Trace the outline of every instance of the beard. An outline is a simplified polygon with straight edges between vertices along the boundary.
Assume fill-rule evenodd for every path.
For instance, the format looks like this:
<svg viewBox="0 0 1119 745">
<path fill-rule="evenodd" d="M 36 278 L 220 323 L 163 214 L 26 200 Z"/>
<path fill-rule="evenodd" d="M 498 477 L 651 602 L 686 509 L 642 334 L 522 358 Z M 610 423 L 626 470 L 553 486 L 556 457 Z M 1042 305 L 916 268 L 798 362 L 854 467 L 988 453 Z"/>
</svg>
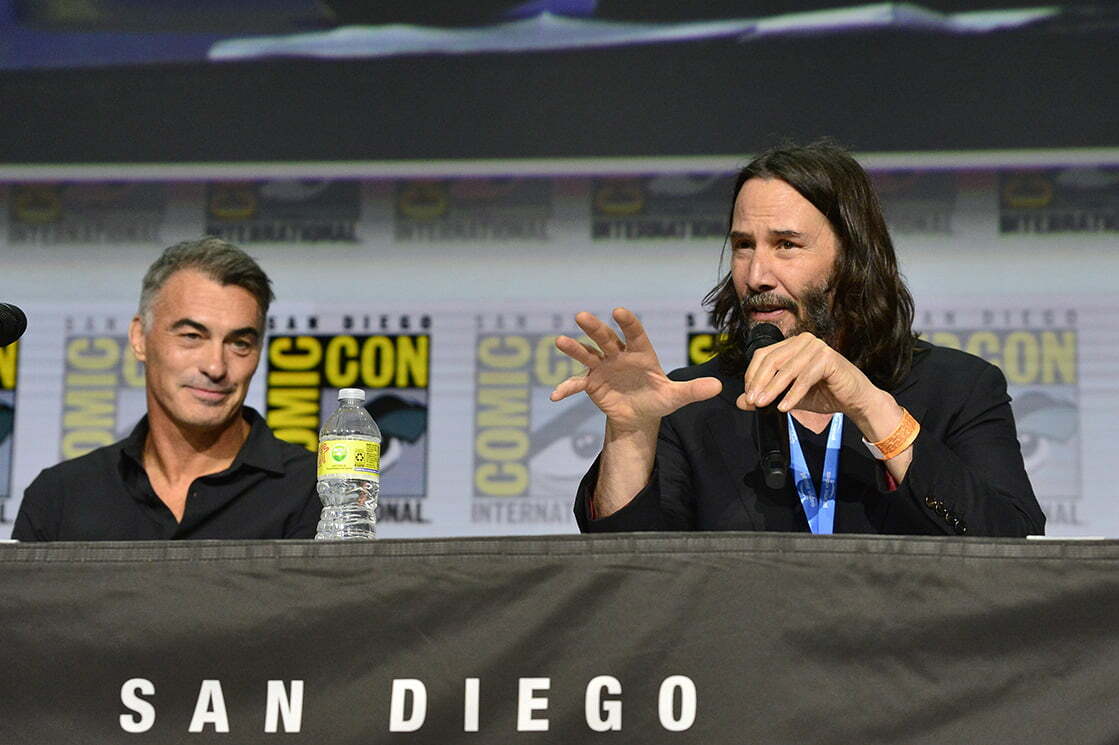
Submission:
<svg viewBox="0 0 1119 745">
<path fill-rule="evenodd" d="M 834 348 L 837 341 L 837 325 L 832 313 L 830 288 L 825 284 L 808 288 L 802 295 L 800 304 L 788 297 L 771 292 L 748 295 L 743 299 L 740 307 L 743 317 L 747 319 L 747 333 L 762 322 L 749 319 L 748 312 L 755 308 L 783 308 L 795 316 L 795 325 L 785 337 L 790 337 L 807 331 Z"/>
</svg>

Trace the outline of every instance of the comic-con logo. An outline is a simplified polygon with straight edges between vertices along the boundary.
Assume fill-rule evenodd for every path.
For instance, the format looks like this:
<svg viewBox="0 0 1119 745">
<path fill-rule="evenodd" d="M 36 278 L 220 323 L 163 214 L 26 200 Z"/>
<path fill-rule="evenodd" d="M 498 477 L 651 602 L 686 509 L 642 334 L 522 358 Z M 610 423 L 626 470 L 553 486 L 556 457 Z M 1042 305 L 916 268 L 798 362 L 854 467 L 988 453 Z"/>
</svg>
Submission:
<svg viewBox="0 0 1119 745">
<path fill-rule="evenodd" d="M 9 212 L 8 241 L 14 244 L 38 244 L 43 245 L 93 243 L 159 243 L 166 202 L 166 188 L 161 183 L 91 182 L 87 183 L 48 183 L 16 184 L 9 192 Z"/>
<path fill-rule="evenodd" d="M 15 402 L 18 364 L 19 341 L 0 348 L 0 523 L 8 522 L 15 517 L 9 514 L 6 508 L 11 492 L 12 458 L 15 417 Z"/>
<path fill-rule="evenodd" d="M 708 314 L 699 314 L 691 312 L 685 314 L 686 340 L 685 358 L 689 366 L 702 364 L 715 357 L 717 345 L 726 337 L 710 327 L 710 318 Z"/>
<path fill-rule="evenodd" d="M 592 236 L 593 240 L 639 240 L 707 238 L 724 236 L 727 229 L 727 218 L 732 188 L 732 176 L 724 173 L 709 174 L 683 174 L 595 179 L 591 193 Z"/>
<path fill-rule="evenodd" d="M 716 354 L 716 345 L 722 336 L 712 331 L 688 331 L 686 342 L 686 357 L 688 365 L 699 365 L 711 360 Z"/>
<path fill-rule="evenodd" d="M 539 241 L 548 240 L 553 207 L 553 184 L 549 178 L 463 178 L 432 180 L 401 180 L 395 186 L 395 236 L 397 241 L 497 241 L 518 240 Z"/>
<path fill-rule="evenodd" d="M 900 234 L 917 234 L 944 235 L 952 232 L 952 219 L 957 197 L 957 173 L 945 170 L 918 171 L 914 170 L 886 170 L 870 172 L 870 177 L 881 202 L 884 215 L 891 231 Z"/>
<path fill-rule="evenodd" d="M 1052 524 L 1077 522 L 1075 503 L 1080 497 L 1081 465 L 1080 446 L 1078 332 L 1075 328 L 1018 327 L 1014 328 L 944 328 L 927 331 L 921 335 L 935 344 L 963 350 L 983 358 L 999 367 L 1006 377 L 1024 462 L 1035 492 Z"/>
<path fill-rule="evenodd" d="M 315 180 L 282 180 L 258 182 L 213 182 L 207 185 L 206 202 L 207 234 L 237 243 L 274 242 L 286 243 L 357 242 L 356 224 L 360 218 L 361 183 L 356 181 Z"/>
<path fill-rule="evenodd" d="M 63 459 L 73 458 L 125 438 L 146 411 L 144 366 L 135 359 L 126 335 L 119 333 L 73 333 L 65 339 L 65 372 L 63 384 L 62 421 L 59 456 Z"/>
<path fill-rule="evenodd" d="M 1105 233 L 1119 231 L 1119 167 L 1110 166 L 1002 172 L 999 178 L 1000 211 L 999 228 L 1002 234 Z"/>
<path fill-rule="evenodd" d="M 586 396 L 575 396 L 561 402 L 552 402 L 549 397 L 555 386 L 566 378 L 583 372 L 583 368 L 554 348 L 556 333 L 480 333 L 475 344 L 476 358 L 474 452 L 474 494 L 476 498 L 503 498 L 498 502 L 476 502 L 473 509 L 475 522 L 567 522 L 570 518 L 570 501 L 579 481 L 602 446 L 602 423 L 598 410 Z"/>
<path fill-rule="evenodd" d="M 381 431 L 382 496 L 390 499 L 396 497 L 423 498 L 426 494 L 429 366 L 432 336 L 428 333 L 396 333 L 392 334 L 278 335 L 269 337 L 267 360 L 267 422 L 277 437 L 317 452 L 319 428 L 337 406 L 337 390 L 354 386 L 365 389 L 367 398 L 364 404 Z M 428 328 L 431 322 L 425 315 L 421 327 Z M 389 504 L 384 509 L 393 510 L 400 506 Z M 391 521 L 394 515 L 382 515 Z"/>
</svg>

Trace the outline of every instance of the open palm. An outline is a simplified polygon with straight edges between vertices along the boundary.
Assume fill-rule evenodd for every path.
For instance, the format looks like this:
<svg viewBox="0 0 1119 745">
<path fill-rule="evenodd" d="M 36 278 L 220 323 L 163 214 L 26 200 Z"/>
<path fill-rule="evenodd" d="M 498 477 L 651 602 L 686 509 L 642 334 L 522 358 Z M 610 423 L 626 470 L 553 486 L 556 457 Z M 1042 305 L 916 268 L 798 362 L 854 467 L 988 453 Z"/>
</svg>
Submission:
<svg viewBox="0 0 1119 745">
<path fill-rule="evenodd" d="M 576 323 L 599 348 L 593 347 L 566 336 L 557 337 L 556 344 L 558 349 L 587 368 L 587 374 L 569 378 L 558 385 L 550 396 L 553 401 L 558 401 L 579 392 L 585 392 L 603 413 L 614 428 L 623 430 L 646 428 L 686 404 L 712 397 L 721 390 L 721 383 L 713 377 L 681 382 L 668 379 L 642 325 L 633 313 L 623 308 L 617 308 L 612 314 L 624 336 L 624 343 L 610 327 L 592 314 L 584 312 L 576 315 Z"/>
</svg>

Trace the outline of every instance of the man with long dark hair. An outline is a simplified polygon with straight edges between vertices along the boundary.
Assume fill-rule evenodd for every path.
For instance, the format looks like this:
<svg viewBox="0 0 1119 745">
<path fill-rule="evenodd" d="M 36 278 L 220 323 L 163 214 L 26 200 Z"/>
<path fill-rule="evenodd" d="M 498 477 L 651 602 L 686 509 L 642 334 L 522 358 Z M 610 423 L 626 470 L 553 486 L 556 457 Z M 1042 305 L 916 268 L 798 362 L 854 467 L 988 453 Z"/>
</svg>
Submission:
<svg viewBox="0 0 1119 745">
<path fill-rule="evenodd" d="M 553 401 L 584 391 L 608 417 L 603 452 L 582 483 L 576 499 L 576 516 L 583 531 L 638 530 L 761 530 L 868 533 L 1022 536 L 1043 533 L 1045 520 L 1025 472 L 1002 372 L 979 358 L 919 341 L 912 330 L 913 300 L 901 277 L 879 202 L 862 167 L 845 151 L 828 143 L 768 150 L 744 168 L 736 180 L 730 218 L 730 271 L 705 299 L 721 335 L 714 360 L 665 375 L 639 320 L 623 307 L 613 312 L 623 338 L 589 312 L 575 318 L 598 348 L 561 336 L 556 347 L 588 368 L 586 374 L 563 381 L 552 394 Z M 786 415 L 791 477 L 780 489 L 765 485 L 756 453 L 756 409 L 774 404 Z M 749 330 L 764 322 L 777 326 L 786 338 L 745 358 Z"/>
</svg>

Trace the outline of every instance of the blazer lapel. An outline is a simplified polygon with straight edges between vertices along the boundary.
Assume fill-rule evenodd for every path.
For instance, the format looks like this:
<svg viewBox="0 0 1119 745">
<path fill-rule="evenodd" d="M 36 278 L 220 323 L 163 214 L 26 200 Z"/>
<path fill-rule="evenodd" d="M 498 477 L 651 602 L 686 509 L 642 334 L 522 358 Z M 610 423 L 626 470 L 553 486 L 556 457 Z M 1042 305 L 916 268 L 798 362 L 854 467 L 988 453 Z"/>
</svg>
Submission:
<svg viewBox="0 0 1119 745">
<path fill-rule="evenodd" d="M 765 530 L 765 520 L 757 506 L 757 497 L 752 475 L 758 475 L 758 458 L 755 436 L 754 414 L 737 408 L 735 401 L 743 391 L 742 376 L 726 377 L 719 375 L 724 387 L 718 397 L 727 405 L 719 408 L 705 423 L 712 439 L 717 445 L 721 459 L 752 530 Z M 764 484 L 757 484 L 763 488 Z"/>
</svg>

